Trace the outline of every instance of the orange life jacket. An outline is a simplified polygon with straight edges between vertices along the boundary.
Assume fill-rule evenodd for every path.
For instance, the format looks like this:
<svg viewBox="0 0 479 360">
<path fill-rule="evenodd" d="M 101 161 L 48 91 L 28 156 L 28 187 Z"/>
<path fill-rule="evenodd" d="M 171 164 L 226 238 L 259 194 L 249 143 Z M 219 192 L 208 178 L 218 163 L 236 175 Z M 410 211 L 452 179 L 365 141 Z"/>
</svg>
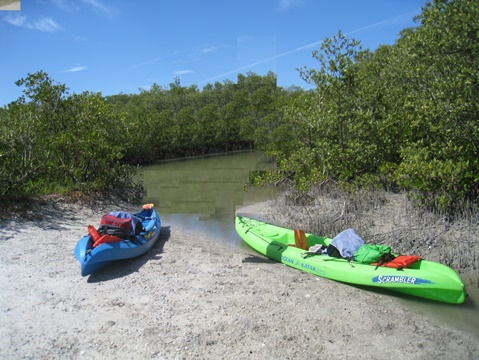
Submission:
<svg viewBox="0 0 479 360">
<path fill-rule="evenodd" d="M 106 234 L 102 236 L 98 232 L 93 226 L 89 225 L 88 226 L 88 231 L 93 241 L 93 247 L 96 247 L 101 244 L 106 243 L 119 241 L 122 239 L 118 237 L 113 235 Z"/>
<path fill-rule="evenodd" d="M 410 255 L 400 255 L 390 261 L 381 264 L 379 263 L 374 263 L 370 265 L 372 265 L 379 266 L 377 265 L 384 266 L 394 268 L 405 268 L 414 263 L 420 260 L 421 258 L 420 256 Z"/>
</svg>

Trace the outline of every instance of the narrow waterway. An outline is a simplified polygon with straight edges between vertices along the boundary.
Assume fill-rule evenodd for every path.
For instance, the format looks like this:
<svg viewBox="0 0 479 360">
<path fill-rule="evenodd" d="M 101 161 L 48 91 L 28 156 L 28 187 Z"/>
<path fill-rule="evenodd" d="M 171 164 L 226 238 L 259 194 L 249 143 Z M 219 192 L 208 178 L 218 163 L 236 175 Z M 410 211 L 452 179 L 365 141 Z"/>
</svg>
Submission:
<svg viewBox="0 0 479 360">
<path fill-rule="evenodd" d="M 272 169 L 272 164 L 262 155 L 255 152 L 239 152 L 230 154 L 193 158 L 176 161 L 163 162 L 144 168 L 140 174 L 144 180 L 144 184 L 147 194 L 143 201 L 155 203 L 164 224 L 181 226 L 205 234 L 220 241 L 234 245 L 239 245 L 241 241 L 234 228 L 234 218 L 236 210 L 240 207 L 271 199 L 278 194 L 278 188 L 246 187 L 251 171 Z"/>
<path fill-rule="evenodd" d="M 279 190 L 274 188 L 245 188 L 252 170 L 270 170 L 272 165 L 261 154 L 253 152 L 242 152 L 230 154 L 187 159 L 160 163 L 143 168 L 139 175 L 143 177 L 146 194 L 144 201 L 155 203 L 165 226 L 180 226 L 200 233 L 207 234 L 214 239 L 235 246 L 248 247 L 241 240 L 234 228 L 234 217 L 237 209 L 249 205 L 274 198 L 279 194 Z M 417 314 L 422 314 L 443 324 L 468 331 L 479 337 L 479 291 L 476 278 L 463 276 L 463 280 L 469 292 L 469 296 L 463 305 L 449 305 L 385 292 L 383 296 L 393 296 L 398 302 Z"/>
</svg>

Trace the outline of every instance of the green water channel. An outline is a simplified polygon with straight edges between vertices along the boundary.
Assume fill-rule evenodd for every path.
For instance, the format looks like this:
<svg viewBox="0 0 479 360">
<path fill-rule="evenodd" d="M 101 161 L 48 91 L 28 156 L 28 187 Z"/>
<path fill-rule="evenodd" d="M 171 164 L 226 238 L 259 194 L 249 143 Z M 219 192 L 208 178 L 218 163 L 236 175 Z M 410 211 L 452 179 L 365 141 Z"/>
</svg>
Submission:
<svg viewBox="0 0 479 360">
<path fill-rule="evenodd" d="M 146 195 L 143 202 L 153 202 L 162 219 L 162 223 L 172 226 L 181 226 L 196 232 L 207 234 L 211 237 L 223 242 L 233 244 L 240 244 L 241 240 L 234 229 L 234 217 L 237 209 L 244 206 L 272 199 L 279 194 L 279 189 L 275 188 L 251 187 L 246 187 L 251 171 L 256 170 L 268 170 L 272 168 L 272 164 L 261 154 L 256 152 L 240 152 L 230 154 L 193 158 L 175 161 L 163 162 L 143 168 L 139 175 L 143 178 Z"/>
<path fill-rule="evenodd" d="M 243 152 L 224 155 L 220 155 L 166 162 L 144 167 L 139 175 L 143 177 L 146 194 L 144 202 L 153 202 L 161 217 L 163 226 L 179 227 L 207 235 L 221 242 L 240 247 L 248 251 L 248 247 L 237 234 L 234 227 L 234 217 L 237 210 L 245 206 L 272 199 L 279 195 L 279 190 L 275 188 L 245 188 L 252 170 L 267 170 L 273 167 L 262 154 L 251 152 Z M 397 301 L 415 313 L 424 315 L 446 325 L 468 331 L 479 337 L 479 294 L 477 274 L 472 276 L 461 275 L 470 295 L 462 305 L 449 305 L 385 292 L 383 296 L 393 296 Z"/>
</svg>

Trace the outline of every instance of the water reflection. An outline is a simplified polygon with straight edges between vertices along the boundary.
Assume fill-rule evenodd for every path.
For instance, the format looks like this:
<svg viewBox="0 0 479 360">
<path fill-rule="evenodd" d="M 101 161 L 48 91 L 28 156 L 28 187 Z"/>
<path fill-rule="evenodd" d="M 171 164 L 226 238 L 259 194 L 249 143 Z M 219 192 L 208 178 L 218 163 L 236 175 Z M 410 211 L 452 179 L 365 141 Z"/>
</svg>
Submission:
<svg viewBox="0 0 479 360">
<path fill-rule="evenodd" d="M 479 295 L 479 289 L 467 285 L 468 280 L 461 276 L 465 282 L 469 294 L 464 303 L 460 305 L 440 303 L 410 296 L 398 296 L 398 301 L 414 313 L 422 315 L 435 320 L 437 323 L 469 332 L 479 338 L 479 311 L 478 307 Z"/>
<path fill-rule="evenodd" d="M 250 204 L 271 199 L 279 192 L 277 188 L 248 188 L 246 192 L 244 186 L 248 181 L 251 170 L 267 170 L 272 168 L 272 164 L 260 153 L 254 152 L 237 153 L 197 158 L 192 158 L 179 161 L 164 162 L 145 167 L 141 172 L 147 194 L 143 201 L 155 203 L 163 222 L 184 227 L 193 231 L 207 234 L 212 237 L 226 243 L 239 244 L 241 240 L 234 229 L 234 215 L 237 208 Z"/>
</svg>

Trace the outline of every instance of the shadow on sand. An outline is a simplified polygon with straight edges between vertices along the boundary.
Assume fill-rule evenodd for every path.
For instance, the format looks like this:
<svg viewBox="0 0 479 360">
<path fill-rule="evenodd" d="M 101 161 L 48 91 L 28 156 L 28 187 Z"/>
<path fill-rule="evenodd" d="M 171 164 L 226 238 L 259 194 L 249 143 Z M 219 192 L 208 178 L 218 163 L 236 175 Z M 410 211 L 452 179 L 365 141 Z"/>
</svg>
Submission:
<svg viewBox="0 0 479 360">
<path fill-rule="evenodd" d="M 243 259 L 242 262 L 245 263 L 266 263 L 277 264 L 278 262 L 265 257 L 253 255 L 249 255 Z"/>
</svg>

